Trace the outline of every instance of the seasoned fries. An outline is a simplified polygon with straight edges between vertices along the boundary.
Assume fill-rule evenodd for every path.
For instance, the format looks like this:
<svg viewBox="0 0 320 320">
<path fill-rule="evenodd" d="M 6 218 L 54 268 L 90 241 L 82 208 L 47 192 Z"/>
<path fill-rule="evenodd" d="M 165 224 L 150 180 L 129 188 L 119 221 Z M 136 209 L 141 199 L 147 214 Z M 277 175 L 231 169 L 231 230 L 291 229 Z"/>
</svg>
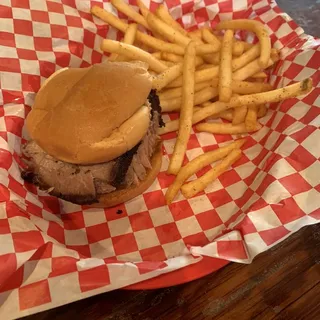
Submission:
<svg viewBox="0 0 320 320">
<path fill-rule="evenodd" d="M 241 106 L 243 107 L 236 108 L 234 109 L 232 123 L 233 125 L 237 125 L 243 123 L 245 121 L 248 109 L 247 106 Z M 247 125 L 246 127 L 248 128 Z"/>
<path fill-rule="evenodd" d="M 218 37 L 217 37 L 211 32 L 210 32 L 208 28 L 203 28 L 202 31 L 202 37 L 206 42 L 211 44 L 215 46 L 219 49 L 221 48 L 221 43 Z"/>
<path fill-rule="evenodd" d="M 256 123 L 255 127 L 252 127 L 249 131 L 247 128 L 245 124 L 246 123 L 237 124 L 239 125 L 234 125 L 231 123 L 202 123 L 197 125 L 196 124 L 196 129 L 201 132 L 208 132 L 216 134 L 233 134 L 231 135 L 237 134 L 241 134 L 245 133 L 258 131 L 262 126 L 258 123 Z"/>
<path fill-rule="evenodd" d="M 218 95 L 218 91 L 217 88 L 210 87 L 206 87 L 201 90 L 195 93 L 194 98 L 194 104 L 197 105 L 201 104 L 210 100 L 214 98 Z M 182 103 L 182 99 L 179 97 L 174 99 L 166 100 L 162 100 L 161 103 L 162 111 L 165 112 L 169 112 L 176 111 L 180 110 Z"/>
<path fill-rule="evenodd" d="M 149 14 L 150 11 L 149 10 L 143 2 L 142 0 L 137 0 L 137 4 L 142 15 L 146 20 L 148 14 Z"/>
<path fill-rule="evenodd" d="M 149 13 L 147 17 L 147 22 L 151 29 L 167 39 L 168 40 L 184 47 L 191 41 L 190 38 L 187 37 L 180 33 L 180 32 L 164 22 L 153 14 Z"/>
<path fill-rule="evenodd" d="M 164 71 L 155 78 L 152 83 L 152 87 L 158 90 L 160 90 L 166 86 L 167 84 L 171 82 L 175 79 L 182 74 L 183 68 L 183 63 L 178 63 L 180 64 L 176 64 L 171 67 L 170 67 Z"/>
<path fill-rule="evenodd" d="M 241 149 L 234 149 L 222 160 L 220 164 L 217 165 L 201 177 L 187 184 L 182 186 L 181 190 L 183 195 L 187 198 L 190 198 L 206 188 L 209 184 L 217 178 L 223 173 L 234 163 L 241 157 Z"/>
<path fill-rule="evenodd" d="M 168 11 L 162 3 L 156 10 L 156 16 L 158 16 L 161 20 L 174 29 L 181 33 L 182 35 L 187 36 L 188 36 L 188 32 L 184 30 L 178 22 L 172 18 L 172 17 Z"/>
<path fill-rule="evenodd" d="M 257 93 L 268 91 L 272 90 L 274 88 L 268 83 L 263 83 L 253 82 L 241 81 L 233 80 L 232 83 L 231 88 L 232 86 L 232 91 L 237 94 L 241 94 L 243 95 Z"/>
<path fill-rule="evenodd" d="M 266 104 L 263 104 L 259 106 L 257 113 L 257 117 L 260 118 L 264 117 L 267 113 L 268 110 Z"/>
<path fill-rule="evenodd" d="M 255 33 L 259 39 L 260 44 L 261 48 L 260 52 L 259 64 L 261 68 L 267 68 L 269 61 L 271 50 L 271 42 L 267 30 L 261 22 L 253 20 L 241 19 L 233 20 L 223 21 L 218 24 L 216 28 L 218 30 L 226 29 L 239 30 L 241 29 L 251 31 Z"/>
<path fill-rule="evenodd" d="M 195 82 L 198 83 L 211 80 L 219 76 L 219 66 L 215 66 L 215 67 L 205 69 L 196 71 L 194 76 L 195 78 Z M 177 79 L 168 85 L 168 87 L 178 87 L 182 86 L 182 78 L 179 78 Z"/>
<path fill-rule="evenodd" d="M 255 74 L 259 72 L 261 69 L 260 65 L 259 64 L 259 58 L 258 58 L 249 63 L 243 67 L 239 69 L 233 73 L 233 80 L 245 80 L 251 77 Z M 272 66 L 274 63 L 274 61 L 270 58 L 269 58 L 267 66 L 268 67 Z"/>
<path fill-rule="evenodd" d="M 260 45 L 259 44 L 255 45 L 243 54 L 240 56 L 232 60 L 232 70 L 235 71 L 243 67 L 258 57 L 259 57 L 260 53 Z"/>
<path fill-rule="evenodd" d="M 222 43 L 220 56 L 221 55 L 219 74 L 219 100 L 222 102 L 227 102 L 230 100 L 232 93 L 231 85 L 232 81 L 232 52 L 233 38 L 234 34 L 232 30 L 226 30 Z"/>
<path fill-rule="evenodd" d="M 180 122 L 178 136 L 170 162 L 168 170 L 168 173 L 177 175 L 182 165 L 185 153 L 187 149 L 187 143 L 188 143 L 192 125 L 192 119 L 194 103 L 194 84 L 195 62 L 195 58 L 196 52 L 195 48 L 195 44 L 192 40 L 186 48 L 186 52 L 184 57 L 183 70 L 182 102 L 180 116 Z"/>
<path fill-rule="evenodd" d="M 123 43 L 133 45 L 135 40 L 137 29 L 137 24 L 130 24 L 126 30 L 123 40 Z M 115 59 L 115 61 L 122 61 L 126 59 L 122 56 L 120 56 L 118 55 Z"/>
<path fill-rule="evenodd" d="M 143 33 L 137 30 L 136 37 L 137 41 L 139 41 L 151 48 L 158 51 L 162 51 L 169 52 L 181 55 L 185 54 L 184 53 L 184 48 L 178 45 L 166 42 Z M 128 24 L 124 22 L 112 14 L 101 8 L 97 6 L 93 6 L 91 9 L 91 13 L 120 31 L 125 32 L 128 26 Z"/>
<path fill-rule="evenodd" d="M 245 119 L 245 125 L 247 129 L 249 132 L 252 131 L 256 127 L 257 123 L 257 109 L 258 109 L 256 105 L 252 105 L 247 108 L 247 113 Z M 239 109 L 240 108 L 236 108 L 235 110 Z"/>
<path fill-rule="evenodd" d="M 156 72 L 160 73 L 167 69 L 167 66 L 165 65 L 155 58 L 150 54 L 134 46 L 122 43 L 112 40 L 103 40 L 101 47 L 102 50 L 107 52 L 114 53 L 128 57 L 129 59 L 136 60 L 140 60 L 148 63 L 150 68 Z"/>
<path fill-rule="evenodd" d="M 232 55 L 236 56 L 237 57 L 242 55 L 244 51 L 244 46 L 243 42 L 233 41 L 232 51 Z"/>
<path fill-rule="evenodd" d="M 174 88 L 163 91 L 158 93 L 160 100 L 161 101 L 168 100 L 180 97 L 182 96 L 182 87 L 176 87 L 178 88 Z M 207 82 L 203 82 L 195 84 L 195 92 L 197 92 L 205 88 L 210 87 L 210 83 L 211 84 L 208 80 Z"/>
<path fill-rule="evenodd" d="M 208 105 L 202 108 L 193 114 L 192 120 L 192 124 L 195 124 L 205 119 L 214 115 L 221 114 L 219 113 L 223 112 L 229 108 L 229 106 L 225 103 L 217 101 L 218 102 L 211 103 Z M 165 127 L 159 128 L 158 130 L 158 134 L 161 135 L 169 132 L 176 131 L 179 127 L 179 120 L 172 120 L 174 121 L 167 122 Z"/>
<path fill-rule="evenodd" d="M 112 6 L 113 4 L 115 8 L 126 15 L 137 23 L 143 26 L 147 29 L 149 29 L 149 27 L 144 17 L 135 11 L 132 7 L 127 4 L 122 0 L 111 0 Z"/>
<path fill-rule="evenodd" d="M 176 175 L 176 179 L 169 187 L 165 196 L 168 204 L 172 203 L 180 189 L 186 198 L 190 198 L 206 188 L 209 184 L 226 171 L 241 155 L 241 150 L 244 140 L 238 140 L 228 145 L 200 155 L 182 167 L 190 135 L 192 124 L 201 135 L 205 132 L 213 134 L 243 135 L 260 130 L 262 126 L 257 120 L 266 116 L 268 104 L 307 94 L 312 88 L 312 80 L 308 79 L 275 90 L 270 83 L 265 83 L 268 77 L 266 69 L 272 66 L 280 59 L 279 50 L 272 48 L 270 38 L 264 25 L 258 21 L 245 19 L 222 21 L 213 29 L 206 27 L 188 32 L 171 16 L 164 4 L 160 4 L 154 13 L 141 0 L 137 0 L 140 14 L 122 0 L 110 0 L 115 8 L 129 17 L 134 23 L 129 24 L 97 6 L 91 7 L 91 13 L 123 33 L 124 37 L 122 41 L 103 40 L 101 46 L 102 51 L 111 53 L 108 61 L 121 61 L 140 60 L 147 63 L 153 80 L 152 87 L 157 90 L 163 112 L 180 112 L 179 117 L 167 122 L 166 126 L 158 129 L 158 134 L 161 135 L 178 130 L 178 134 L 167 172 Z M 234 38 L 234 30 L 247 30 L 255 33 L 260 41 L 256 45 Z M 192 175 L 206 166 L 218 160 L 222 161 L 199 178 L 184 185 Z M 220 30 L 224 30 L 224 36 L 218 35 Z M 206 118 L 211 121 L 202 123 Z M 152 34 L 147 34 L 148 29 Z"/>
<path fill-rule="evenodd" d="M 286 99 L 295 97 L 306 94 L 311 91 L 312 87 L 312 79 L 308 78 L 300 82 L 281 88 L 270 91 L 253 94 L 249 95 L 245 95 L 231 98 L 229 103 L 230 107 L 237 107 L 245 105 L 259 105 L 263 104 L 268 103 L 278 102 Z"/>
<path fill-rule="evenodd" d="M 240 139 L 226 146 L 222 147 L 218 149 L 201 155 L 189 162 L 186 166 L 182 167 L 177 176 L 173 184 L 169 186 L 165 196 L 167 203 L 168 204 L 172 203 L 173 200 L 183 184 L 186 181 L 194 174 L 203 168 L 210 164 L 214 162 L 222 159 L 228 155 L 232 151 L 236 149 L 240 149 L 246 140 Z"/>
</svg>

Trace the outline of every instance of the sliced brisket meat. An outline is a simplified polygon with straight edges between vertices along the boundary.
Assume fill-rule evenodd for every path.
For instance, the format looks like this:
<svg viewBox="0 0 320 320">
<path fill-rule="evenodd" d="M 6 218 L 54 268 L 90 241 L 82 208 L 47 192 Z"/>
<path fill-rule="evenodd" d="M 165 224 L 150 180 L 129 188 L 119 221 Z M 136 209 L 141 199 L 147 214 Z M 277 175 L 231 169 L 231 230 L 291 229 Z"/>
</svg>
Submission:
<svg viewBox="0 0 320 320">
<path fill-rule="evenodd" d="M 162 111 L 159 98 L 157 94 L 155 89 L 152 89 L 149 94 L 148 99 L 149 102 L 151 107 L 151 120 L 152 120 L 154 116 L 154 112 L 157 112 L 159 116 L 159 127 L 161 127 L 165 126 L 165 124 L 163 120 L 161 115 Z"/>
<path fill-rule="evenodd" d="M 148 98 L 151 109 L 151 121 L 147 133 L 141 142 L 133 148 L 114 160 L 105 163 L 92 165 L 76 165 L 57 160 L 44 152 L 35 141 L 30 141 L 23 147 L 23 153 L 28 159 L 26 162 L 28 166 L 27 170 L 23 171 L 21 175 L 23 179 L 36 185 L 42 190 L 60 198 L 78 204 L 92 204 L 98 202 L 99 195 L 109 193 L 118 189 L 129 187 L 133 184 L 137 184 L 146 177 L 147 170 L 151 168 L 151 164 L 150 160 L 152 156 L 159 138 L 156 133 L 159 125 L 163 123 L 161 116 L 161 109 L 158 97 L 153 89 Z"/>
<path fill-rule="evenodd" d="M 125 179 L 129 168 L 132 162 L 132 160 L 138 149 L 141 143 L 138 143 L 137 145 L 127 152 L 116 159 L 115 165 L 113 166 L 114 178 L 112 182 L 112 185 L 117 189 L 125 185 L 126 179 Z"/>
</svg>

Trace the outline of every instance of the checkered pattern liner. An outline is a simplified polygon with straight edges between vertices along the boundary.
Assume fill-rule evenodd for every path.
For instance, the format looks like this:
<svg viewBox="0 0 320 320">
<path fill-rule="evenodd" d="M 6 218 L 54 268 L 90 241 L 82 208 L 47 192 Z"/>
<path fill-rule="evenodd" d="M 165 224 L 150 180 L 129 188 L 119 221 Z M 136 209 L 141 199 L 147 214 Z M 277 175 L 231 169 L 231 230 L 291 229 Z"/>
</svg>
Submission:
<svg viewBox="0 0 320 320">
<path fill-rule="evenodd" d="M 250 136 L 244 147 L 244 155 L 233 167 L 202 193 L 190 200 L 180 197 L 169 207 L 165 205 L 164 192 L 173 179 L 165 173 L 174 143 L 175 133 L 166 135 L 164 143 L 164 158 L 161 172 L 149 190 L 135 199 L 112 209 L 95 209 L 74 205 L 49 196 L 22 181 L 19 170 L 21 145 L 27 139 L 24 122 L 41 82 L 57 70 L 64 67 L 86 67 L 105 58 L 98 46 L 104 38 L 120 38 L 120 34 L 89 14 L 89 7 L 96 4 L 118 15 L 108 2 L 81 0 L 1 0 L 0 7 L 0 249 L 0 318 L 6 319 L 26 315 L 145 280 L 200 261 L 204 255 L 245 263 L 249 263 L 259 253 L 268 249 L 302 227 L 320 221 L 320 183 L 320 104 L 319 93 L 320 41 L 304 34 L 302 29 L 271 0 L 211 0 L 193 1 L 175 0 L 165 1 L 173 16 L 188 29 L 215 24 L 221 20 L 235 18 L 250 18 L 262 21 L 268 28 L 274 46 L 281 50 L 281 60 L 270 74 L 270 82 L 279 87 L 309 77 L 313 78 L 315 89 L 306 96 L 271 105 L 268 114 L 260 121 L 265 125 L 260 131 Z M 236 137 L 192 132 L 187 153 L 189 161 L 203 152 L 222 146 Z M 159 3 L 144 1 L 153 11 Z M 242 32 L 240 37 L 248 37 Z M 129 1 L 135 7 L 135 1 Z"/>
</svg>

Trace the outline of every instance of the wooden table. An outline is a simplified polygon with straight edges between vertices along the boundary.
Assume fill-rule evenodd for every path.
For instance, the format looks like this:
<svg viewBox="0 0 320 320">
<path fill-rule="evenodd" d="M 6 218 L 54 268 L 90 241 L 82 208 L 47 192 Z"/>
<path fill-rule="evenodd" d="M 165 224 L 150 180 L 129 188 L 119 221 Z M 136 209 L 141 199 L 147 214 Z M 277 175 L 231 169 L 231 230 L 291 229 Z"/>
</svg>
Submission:
<svg viewBox="0 0 320 320">
<path fill-rule="evenodd" d="M 68 320 L 72 319 L 91 320 L 138 320 L 167 319 L 200 320 L 204 319 L 239 320 L 255 319 L 264 320 L 280 319 L 287 320 L 320 319 L 320 224 L 304 228 L 286 240 L 270 250 L 260 255 L 249 265 L 231 263 L 222 269 L 201 279 L 186 284 L 164 289 L 145 291 L 130 291 L 120 290 L 100 295 L 25 318 L 27 320 Z M 319 37 L 320 33 L 318 18 L 320 12 L 320 4 L 313 0 L 278 0 L 279 5 L 294 18 L 308 33 Z"/>
<path fill-rule="evenodd" d="M 145 291 L 130 291 L 120 290 L 100 295 L 80 301 L 35 315 L 26 318 L 26 320 L 68 320 L 72 319 L 91 320 L 132 320 L 175 319 L 192 320 L 212 319 L 227 320 L 231 319 L 248 320 L 258 319 L 263 320 L 281 319 L 299 320 L 306 319 L 315 320 L 320 319 L 320 224 L 304 228 L 270 250 L 260 255 L 249 265 L 231 263 L 222 269 L 201 279 L 186 284 L 164 289 Z"/>
</svg>

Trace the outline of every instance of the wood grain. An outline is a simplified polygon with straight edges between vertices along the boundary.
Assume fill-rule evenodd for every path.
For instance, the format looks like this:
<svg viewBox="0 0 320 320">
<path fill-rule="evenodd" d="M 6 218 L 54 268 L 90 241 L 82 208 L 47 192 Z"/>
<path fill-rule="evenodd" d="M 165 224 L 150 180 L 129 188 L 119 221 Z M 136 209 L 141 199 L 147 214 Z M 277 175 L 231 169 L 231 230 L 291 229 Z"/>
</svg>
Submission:
<svg viewBox="0 0 320 320">
<path fill-rule="evenodd" d="M 87 320 L 144 320 L 165 319 L 176 320 L 180 319 L 189 320 L 216 319 L 222 320 L 229 319 L 254 320 L 252 319 L 266 320 L 279 319 L 283 320 L 320 319 L 320 224 L 304 228 L 270 250 L 258 256 L 251 265 L 235 264 L 230 264 L 224 268 L 201 279 L 179 286 L 163 289 L 144 291 L 130 291 L 120 290 L 103 294 L 25 318 L 29 320 L 68 320 L 73 318 Z"/>
</svg>

